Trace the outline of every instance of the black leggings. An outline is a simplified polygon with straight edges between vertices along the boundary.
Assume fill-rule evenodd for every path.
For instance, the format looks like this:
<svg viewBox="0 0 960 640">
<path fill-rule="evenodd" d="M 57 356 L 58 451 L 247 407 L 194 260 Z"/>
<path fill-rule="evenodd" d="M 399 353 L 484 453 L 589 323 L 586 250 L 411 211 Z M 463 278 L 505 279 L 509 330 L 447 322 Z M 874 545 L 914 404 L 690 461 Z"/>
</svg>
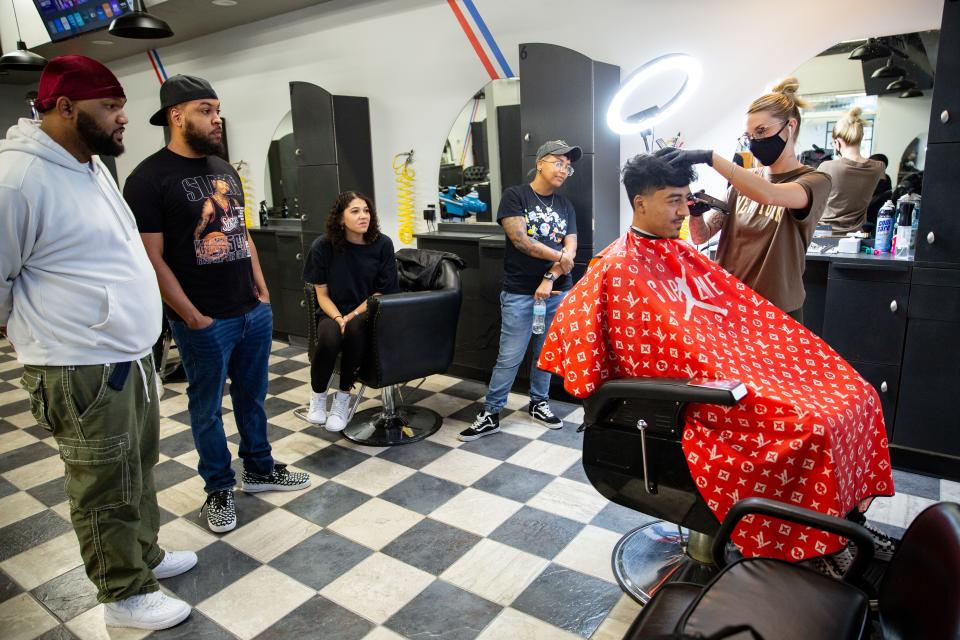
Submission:
<svg viewBox="0 0 960 640">
<path fill-rule="evenodd" d="M 346 328 L 343 335 L 336 321 L 325 315 L 319 320 L 317 328 L 317 345 L 311 367 L 311 387 L 315 393 L 325 393 L 334 370 L 337 356 L 341 355 L 339 387 L 341 391 L 349 391 L 353 386 L 367 346 L 367 313 L 361 313 L 346 324 Z"/>
</svg>

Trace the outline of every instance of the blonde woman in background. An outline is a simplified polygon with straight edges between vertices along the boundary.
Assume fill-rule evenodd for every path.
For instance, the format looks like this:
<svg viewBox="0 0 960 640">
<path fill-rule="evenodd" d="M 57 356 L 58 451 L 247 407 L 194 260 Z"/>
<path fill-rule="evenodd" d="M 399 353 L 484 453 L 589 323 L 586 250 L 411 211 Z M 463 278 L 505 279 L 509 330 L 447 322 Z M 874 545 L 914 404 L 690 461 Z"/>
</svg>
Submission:
<svg viewBox="0 0 960 640">
<path fill-rule="evenodd" d="M 831 176 L 832 188 L 820 223 L 831 225 L 833 232 L 840 234 L 861 230 L 867 218 L 867 208 L 876 187 L 885 174 L 885 165 L 878 160 L 872 160 L 861 155 L 860 148 L 866 123 L 861 117 L 861 108 L 854 106 L 835 124 L 832 134 L 836 159 L 821 163 L 818 170 Z"/>
<path fill-rule="evenodd" d="M 801 119 L 800 108 L 808 106 L 797 94 L 799 82 L 791 77 L 780 82 L 768 93 L 754 100 L 747 111 L 746 130 L 741 140 L 763 167 L 758 170 L 745 170 L 710 150 L 682 150 L 667 148 L 657 153 L 675 164 L 708 164 L 731 184 L 728 199 L 731 211 L 730 215 L 714 210 L 690 219 L 691 239 L 698 244 L 704 243 L 721 230 L 717 254 L 717 263 L 801 323 L 805 293 L 802 277 L 805 266 L 805 254 L 830 193 L 830 176 L 799 163 L 795 150 Z"/>
</svg>

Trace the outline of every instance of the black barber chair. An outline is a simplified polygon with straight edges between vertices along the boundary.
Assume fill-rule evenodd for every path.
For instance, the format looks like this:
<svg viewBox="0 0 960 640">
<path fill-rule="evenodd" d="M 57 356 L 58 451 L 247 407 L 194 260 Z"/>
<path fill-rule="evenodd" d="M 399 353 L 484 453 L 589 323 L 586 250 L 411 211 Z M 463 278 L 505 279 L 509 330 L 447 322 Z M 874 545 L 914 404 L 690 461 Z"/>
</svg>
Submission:
<svg viewBox="0 0 960 640">
<path fill-rule="evenodd" d="M 434 411 L 424 407 L 403 404 L 399 386 L 405 382 L 445 372 L 452 362 L 461 302 L 460 276 L 458 268 L 451 260 L 443 259 L 432 283 L 432 290 L 414 290 L 415 284 L 405 278 L 402 269 L 400 280 L 401 293 L 369 298 L 370 343 L 359 373 L 359 381 L 363 384 L 355 401 L 360 401 L 367 386 L 381 389 L 382 406 L 355 413 L 342 434 L 353 442 L 373 446 L 389 446 L 419 441 L 435 433 L 441 427 L 442 417 Z"/>
<path fill-rule="evenodd" d="M 716 538 L 714 549 L 715 562 L 725 567 L 706 587 L 676 582 L 662 588 L 644 608 L 623 639 L 634 640 L 662 637 L 703 637 L 722 636 L 721 630 L 740 627 L 753 631 L 752 637 L 768 640 L 956 640 L 960 637 L 960 504 L 943 502 L 930 506 L 915 519 L 905 533 L 879 585 L 874 603 L 863 589 L 863 573 L 874 553 L 872 538 L 867 530 L 849 521 L 763 498 L 749 498 L 738 503 L 729 511 Z M 766 515 L 810 526 L 849 538 L 856 547 L 856 557 L 841 582 L 804 566 L 767 558 L 742 559 L 726 567 L 723 552 L 736 524 L 747 514 Z M 746 639 L 748 633 L 732 636 Z"/>
<path fill-rule="evenodd" d="M 662 519 L 630 531 L 616 545 L 613 555 L 613 572 L 622 589 L 641 604 L 645 604 L 665 583 L 677 580 L 705 585 L 718 571 L 711 560 L 712 538 L 720 524 L 702 498 L 693 481 L 681 445 L 686 403 L 703 403 L 732 406 L 746 394 L 745 386 L 736 382 L 702 382 L 683 379 L 647 378 L 625 378 L 607 382 L 585 400 L 583 463 L 587 477 L 598 492 L 613 502 Z"/>
</svg>

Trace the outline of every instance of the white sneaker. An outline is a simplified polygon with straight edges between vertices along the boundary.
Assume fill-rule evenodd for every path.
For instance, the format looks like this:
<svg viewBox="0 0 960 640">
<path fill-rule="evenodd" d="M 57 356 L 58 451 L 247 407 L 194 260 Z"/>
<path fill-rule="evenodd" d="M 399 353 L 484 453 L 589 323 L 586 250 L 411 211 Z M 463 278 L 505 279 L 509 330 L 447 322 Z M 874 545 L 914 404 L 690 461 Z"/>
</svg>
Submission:
<svg viewBox="0 0 960 640">
<path fill-rule="evenodd" d="M 176 576 L 184 573 L 194 567 L 197 563 L 197 555 L 191 551 L 166 551 L 163 560 L 153 570 L 154 576 L 158 579 L 163 579 Z"/>
<path fill-rule="evenodd" d="M 326 421 L 325 427 L 328 431 L 335 432 L 343 431 L 347 423 L 347 417 L 351 396 L 349 392 L 337 391 L 334 397 L 331 409 Z"/>
<path fill-rule="evenodd" d="M 311 392 L 311 399 L 308 413 L 307 414 L 307 421 L 314 424 L 322 425 L 327 421 L 326 404 L 327 395 L 326 392 L 322 393 Z"/>
<path fill-rule="evenodd" d="M 133 596 L 120 601 L 104 604 L 104 621 L 107 626 L 118 627 L 127 627 L 152 630 L 159 630 L 173 627 L 187 618 L 191 612 L 191 608 L 186 602 L 170 597 L 159 591 Z"/>
</svg>

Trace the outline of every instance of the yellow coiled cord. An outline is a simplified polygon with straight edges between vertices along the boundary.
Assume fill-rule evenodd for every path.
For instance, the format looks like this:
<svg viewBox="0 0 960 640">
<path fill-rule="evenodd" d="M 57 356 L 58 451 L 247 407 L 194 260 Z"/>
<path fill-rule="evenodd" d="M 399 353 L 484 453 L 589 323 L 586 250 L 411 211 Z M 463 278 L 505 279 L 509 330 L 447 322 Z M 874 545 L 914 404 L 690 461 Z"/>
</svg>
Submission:
<svg viewBox="0 0 960 640">
<path fill-rule="evenodd" d="M 404 244 L 412 244 L 414 240 L 415 224 L 415 203 L 414 184 L 415 172 L 412 168 L 414 153 L 412 149 L 410 152 L 399 153 L 394 156 L 392 165 L 396 176 L 397 196 L 398 233 L 400 241 Z"/>
</svg>

